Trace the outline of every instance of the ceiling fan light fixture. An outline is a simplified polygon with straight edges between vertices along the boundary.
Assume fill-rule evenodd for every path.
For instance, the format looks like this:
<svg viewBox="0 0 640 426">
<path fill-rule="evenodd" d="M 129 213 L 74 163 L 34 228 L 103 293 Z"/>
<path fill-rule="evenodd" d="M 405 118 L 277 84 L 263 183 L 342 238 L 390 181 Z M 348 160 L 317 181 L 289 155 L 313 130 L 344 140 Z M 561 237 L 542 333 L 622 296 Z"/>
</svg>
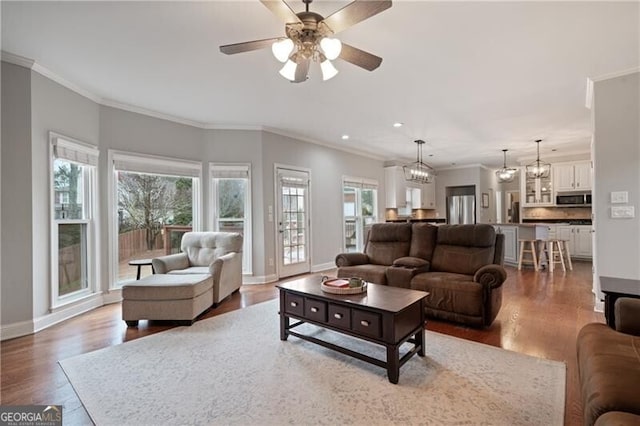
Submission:
<svg viewBox="0 0 640 426">
<path fill-rule="evenodd" d="M 272 43 L 272 52 L 274 56 L 279 62 L 284 63 L 287 61 L 290 55 L 294 48 L 294 43 L 290 38 L 285 38 Z"/>
<path fill-rule="evenodd" d="M 508 183 L 513 181 L 515 177 L 517 170 L 514 168 L 507 167 L 506 162 L 506 155 L 507 149 L 502 149 L 503 153 L 504 159 L 503 167 L 495 172 L 499 183 Z"/>
<path fill-rule="evenodd" d="M 279 72 L 283 77 L 290 81 L 294 81 L 296 77 L 295 78 L 296 73 L 297 65 L 292 59 L 289 59 L 282 68 Z"/>
<path fill-rule="evenodd" d="M 321 70 L 323 79 L 323 81 L 326 81 L 334 77 L 338 74 L 338 71 L 330 61 L 329 59 L 325 59 L 320 65 Z"/>
<path fill-rule="evenodd" d="M 323 37 L 320 42 L 320 46 L 327 59 L 334 60 L 338 58 L 342 49 L 342 45 L 341 40 L 327 37 Z"/>
</svg>

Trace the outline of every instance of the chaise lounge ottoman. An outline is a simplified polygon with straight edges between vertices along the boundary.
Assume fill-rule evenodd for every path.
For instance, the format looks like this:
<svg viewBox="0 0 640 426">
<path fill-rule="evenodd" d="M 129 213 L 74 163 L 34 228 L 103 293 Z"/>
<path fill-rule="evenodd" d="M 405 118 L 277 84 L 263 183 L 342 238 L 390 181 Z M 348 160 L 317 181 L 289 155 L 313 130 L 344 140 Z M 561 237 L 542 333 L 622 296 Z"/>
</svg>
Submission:
<svg viewBox="0 0 640 426">
<path fill-rule="evenodd" d="M 184 325 L 191 325 L 197 316 L 213 305 L 213 280 L 210 274 L 192 274 L 184 275 L 162 274 L 155 274 L 125 285 L 122 289 L 122 317 L 128 326 L 137 326 L 139 320 L 143 319 L 150 320 L 172 320 L 177 321 Z"/>
</svg>

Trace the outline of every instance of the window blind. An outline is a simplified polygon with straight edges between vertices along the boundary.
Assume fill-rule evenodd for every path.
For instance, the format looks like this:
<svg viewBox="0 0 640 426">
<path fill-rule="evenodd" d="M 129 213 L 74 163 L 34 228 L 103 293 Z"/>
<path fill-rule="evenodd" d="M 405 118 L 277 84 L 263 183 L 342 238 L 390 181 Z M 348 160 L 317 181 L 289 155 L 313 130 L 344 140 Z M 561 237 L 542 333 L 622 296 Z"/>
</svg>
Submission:
<svg viewBox="0 0 640 426">
<path fill-rule="evenodd" d="M 249 166 L 227 165 L 221 165 L 217 164 L 211 166 L 211 177 L 214 178 L 242 179 L 246 179 L 249 178 Z"/>
<path fill-rule="evenodd" d="M 53 145 L 54 155 L 56 158 L 63 159 L 77 163 L 94 166 L 98 166 L 99 151 L 96 147 L 86 144 L 75 143 L 60 137 L 55 137 L 53 140 Z"/>
<path fill-rule="evenodd" d="M 366 189 L 378 189 L 378 182 L 374 180 L 364 178 L 350 177 L 343 177 L 343 186 L 348 187 Z"/>
<path fill-rule="evenodd" d="M 119 171 L 141 173 L 183 177 L 200 177 L 202 164 L 198 162 L 146 156 L 140 155 L 120 153 L 114 153 L 112 156 L 115 169 Z"/>
</svg>

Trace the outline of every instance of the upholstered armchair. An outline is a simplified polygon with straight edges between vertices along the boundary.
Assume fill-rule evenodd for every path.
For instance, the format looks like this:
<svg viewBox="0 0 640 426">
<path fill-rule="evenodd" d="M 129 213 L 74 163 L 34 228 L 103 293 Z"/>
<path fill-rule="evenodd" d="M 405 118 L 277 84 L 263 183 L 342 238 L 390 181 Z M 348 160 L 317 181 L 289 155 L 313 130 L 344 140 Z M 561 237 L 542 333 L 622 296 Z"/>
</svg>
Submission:
<svg viewBox="0 0 640 426">
<path fill-rule="evenodd" d="M 242 284 L 242 253 L 243 237 L 239 233 L 227 232 L 188 232 L 183 235 L 181 243 L 181 253 L 174 254 L 152 259 L 153 268 L 156 274 L 210 274 L 213 278 L 213 299 L 212 304 L 216 305 L 230 294 L 238 290 Z"/>
</svg>

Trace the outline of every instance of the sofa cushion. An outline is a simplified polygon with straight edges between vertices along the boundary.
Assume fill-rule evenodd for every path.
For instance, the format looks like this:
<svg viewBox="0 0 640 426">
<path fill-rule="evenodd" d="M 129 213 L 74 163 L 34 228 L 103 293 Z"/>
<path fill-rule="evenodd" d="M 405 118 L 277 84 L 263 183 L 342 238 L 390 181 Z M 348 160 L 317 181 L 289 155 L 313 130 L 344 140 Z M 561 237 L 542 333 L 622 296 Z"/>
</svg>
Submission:
<svg viewBox="0 0 640 426">
<path fill-rule="evenodd" d="M 640 383 L 640 337 L 618 332 L 604 324 L 592 323 L 584 326 L 578 334 L 577 343 L 577 353 L 579 372 L 584 408 L 584 416 L 585 424 L 592 424 L 603 414 L 610 411 L 622 411 L 640 415 L 640 393 L 638 387 Z"/>
<path fill-rule="evenodd" d="M 484 294 L 482 285 L 473 281 L 473 276 L 455 273 L 433 272 L 417 274 L 411 281 L 411 288 L 417 290 L 425 291 L 430 293 L 426 300 L 426 306 L 439 310 L 460 314 L 479 317 L 483 315 L 483 306 Z"/>
<path fill-rule="evenodd" d="M 127 284 L 122 287 L 122 298 L 128 300 L 171 300 L 192 299 L 209 290 L 213 287 L 213 280 L 211 275 L 199 274 L 178 275 L 164 274 L 155 274 L 143 278 L 140 280 Z"/>
<path fill-rule="evenodd" d="M 231 252 L 242 252 L 243 238 L 241 234 L 232 232 L 188 232 L 183 235 L 181 243 L 181 250 L 187 254 L 191 266 L 208 266 L 213 260 Z"/>
<path fill-rule="evenodd" d="M 386 274 L 387 266 L 383 265 L 366 264 L 364 265 L 351 266 L 339 267 L 337 276 L 341 278 L 358 277 L 363 279 L 363 280 L 377 284 L 387 285 Z"/>
<path fill-rule="evenodd" d="M 384 223 L 382 224 L 377 224 L 371 228 L 365 249 L 365 253 L 369 256 L 369 261 L 373 264 L 390 266 L 396 258 L 408 256 L 411 242 L 411 224 Z"/>
<path fill-rule="evenodd" d="M 412 227 L 411 244 L 409 256 L 420 258 L 430 261 L 432 260 L 434 250 L 436 245 L 438 232 L 438 227 L 427 223 L 413 223 Z"/>
<path fill-rule="evenodd" d="M 452 272 L 472 275 L 481 267 L 493 263 L 494 259 L 496 235 L 493 227 L 489 225 L 478 224 L 476 225 L 443 225 L 438 228 L 437 244 L 434 250 L 431 266 L 432 271 Z"/>
<path fill-rule="evenodd" d="M 174 275 L 197 274 L 210 274 L 210 268 L 207 266 L 195 266 L 193 267 L 189 267 L 184 269 L 180 269 L 169 271 L 168 274 Z"/>
<path fill-rule="evenodd" d="M 414 268 L 423 268 L 428 267 L 429 263 L 430 262 L 422 258 L 412 257 L 402 257 L 397 259 L 393 261 L 393 266 L 399 267 Z"/>
</svg>

